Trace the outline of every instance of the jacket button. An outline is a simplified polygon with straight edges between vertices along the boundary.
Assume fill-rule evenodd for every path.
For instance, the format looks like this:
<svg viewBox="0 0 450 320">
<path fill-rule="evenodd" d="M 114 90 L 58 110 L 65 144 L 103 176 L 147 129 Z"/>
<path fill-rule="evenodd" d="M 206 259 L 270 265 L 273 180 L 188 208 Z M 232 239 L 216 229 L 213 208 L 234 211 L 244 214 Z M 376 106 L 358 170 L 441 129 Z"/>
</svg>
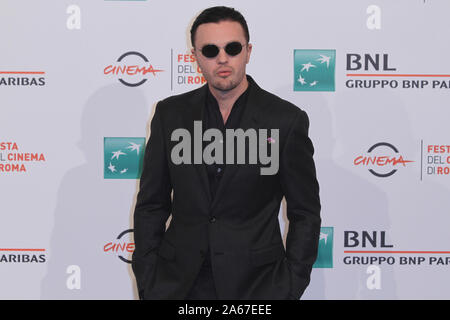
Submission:
<svg viewBox="0 0 450 320">
<path fill-rule="evenodd" d="M 216 217 L 214 216 L 213 215 L 210 219 L 210 223 L 212 223 L 216 222 Z"/>
</svg>

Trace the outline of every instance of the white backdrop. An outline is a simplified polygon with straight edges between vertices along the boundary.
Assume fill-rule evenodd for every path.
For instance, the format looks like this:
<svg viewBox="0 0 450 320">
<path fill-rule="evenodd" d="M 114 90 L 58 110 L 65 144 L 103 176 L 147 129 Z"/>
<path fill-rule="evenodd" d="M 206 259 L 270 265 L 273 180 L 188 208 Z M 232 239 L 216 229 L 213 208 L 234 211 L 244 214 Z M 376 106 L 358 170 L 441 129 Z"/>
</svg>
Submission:
<svg viewBox="0 0 450 320">
<path fill-rule="evenodd" d="M 0 299 L 137 299 L 134 280 L 129 262 L 133 248 L 132 218 L 138 186 L 138 171 L 127 168 L 140 159 L 131 147 L 130 138 L 147 138 L 154 105 L 165 97 L 194 89 L 201 85 L 201 76 L 191 60 L 189 30 L 194 17 L 208 6 L 225 5 L 236 7 L 247 19 L 253 51 L 247 71 L 261 87 L 290 101 L 306 111 L 311 119 L 310 135 L 316 149 L 315 158 L 321 191 L 323 231 L 320 242 L 319 262 L 313 270 L 311 283 L 303 299 L 448 299 L 450 295 L 449 187 L 450 146 L 449 111 L 450 70 L 448 33 L 450 2 L 446 0 L 389 0 L 243 1 L 184 1 L 0 0 L 0 201 Z M 316 58 L 309 73 L 301 67 L 309 58 L 306 49 L 315 54 L 330 52 L 335 54 L 327 67 Z M 324 87 L 313 85 L 313 72 L 335 83 Z M 285 212 L 280 210 L 281 229 L 286 230 Z M 110 154 L 119 148 L 127 155 L 114 158 Z"/>
</svg>

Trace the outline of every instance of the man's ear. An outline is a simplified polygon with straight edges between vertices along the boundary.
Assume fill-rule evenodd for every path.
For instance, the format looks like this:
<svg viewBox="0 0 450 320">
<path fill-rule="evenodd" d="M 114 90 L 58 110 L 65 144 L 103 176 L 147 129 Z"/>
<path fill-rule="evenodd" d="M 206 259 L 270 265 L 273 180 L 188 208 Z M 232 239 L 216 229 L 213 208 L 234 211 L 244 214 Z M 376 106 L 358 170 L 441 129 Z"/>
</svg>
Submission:
<svg viewBox="0 0 450 320">
<path fill-rule="evenodd" d="M 191 52 L 194 56 L 197 62 L 197 64 L 196 62 L 198 69 L 199 67 L 199 69 L 201 73 L 201 69 L 200 66 L 198 62 L 198 59 L 196 55 L 194 47 L 193 49 L 192 47 Z"/>
<path fill-rule="evenodd" d="M 197 61 L 198 61 L 195 48 L 193 48 L 192 47 L 191 52 L 194 56 Z"/>
<path fill-rule="evenodd" d="M 247 56 L 246 63 L 249 63 L 251 53 L 252 49 L 252 44 L 250 43 L 248 43 L 247 48 Z"/>
</svg>

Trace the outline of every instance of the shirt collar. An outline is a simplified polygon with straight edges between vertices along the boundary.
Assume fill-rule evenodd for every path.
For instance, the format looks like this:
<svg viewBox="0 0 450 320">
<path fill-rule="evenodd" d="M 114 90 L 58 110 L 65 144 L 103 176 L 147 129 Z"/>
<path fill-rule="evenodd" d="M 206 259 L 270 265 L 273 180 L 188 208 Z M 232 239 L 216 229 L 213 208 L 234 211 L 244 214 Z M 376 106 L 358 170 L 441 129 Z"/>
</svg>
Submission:
<svg viewBox="0 0 450 320">
<path fill-rule="evenodd" d="M 248 81 L 248 85 L 247 89 L 243 92 L 235 102 L 233 106 L 233 108 L 240 105 L 245 104 L 249 93 L 252 86 L 252 82 L 250 81 Z M 214 105 L 218 107 L 218 104 L 216 99 L 211 92 L 208 85 L 207 86 L 207 104 L 210 105 Z"/>
</svg>

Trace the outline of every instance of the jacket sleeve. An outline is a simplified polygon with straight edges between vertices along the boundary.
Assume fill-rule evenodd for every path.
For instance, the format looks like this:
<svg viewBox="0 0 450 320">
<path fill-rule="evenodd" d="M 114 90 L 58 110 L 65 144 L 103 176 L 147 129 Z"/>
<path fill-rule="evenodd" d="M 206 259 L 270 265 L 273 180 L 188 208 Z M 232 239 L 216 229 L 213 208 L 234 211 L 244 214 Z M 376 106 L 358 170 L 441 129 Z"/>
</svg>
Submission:
<svg viewBox="0 0 450 320">
<path fill-rule="evenodd" d="M 308 136 L 309 120 L 306 113 L 298 108 L 298 113 L 289 130 L 280 158 L 280 175 L 281 187 L 287 202 L 287 217 L 289 221 L 289 225 L 286 242 L 286 256 L 291 275 L 291 298 L 299 300 L 310 281 L 310 274 L 317 255 L 321 221 L 320 212 L 319 184 L 316 178 L 316 172 L 313 157 L 314 149 L 311 141 Z"/>
<path fill-rule="evenodd" d="M 146 146 L 139 191 L 137 197 L 134 213 L 134 236 L 135 248 L 132 258 L 132 267 L 136 280 L 140 300 L 143 299 L 143 295 L 148 279 L 154 268 L 157 256 L 157 250 L 163 237 L 165 230 L 165 225 L 170 214 L 172 205 L 171 198 L 171 193 L 172 187 L 169 172 L 166 149 L 162 128 L 161 113 L 161 101 L 156 106 L 154 116 L 151 122 L 151 130 L 149 139 Z"/>
</svg>

